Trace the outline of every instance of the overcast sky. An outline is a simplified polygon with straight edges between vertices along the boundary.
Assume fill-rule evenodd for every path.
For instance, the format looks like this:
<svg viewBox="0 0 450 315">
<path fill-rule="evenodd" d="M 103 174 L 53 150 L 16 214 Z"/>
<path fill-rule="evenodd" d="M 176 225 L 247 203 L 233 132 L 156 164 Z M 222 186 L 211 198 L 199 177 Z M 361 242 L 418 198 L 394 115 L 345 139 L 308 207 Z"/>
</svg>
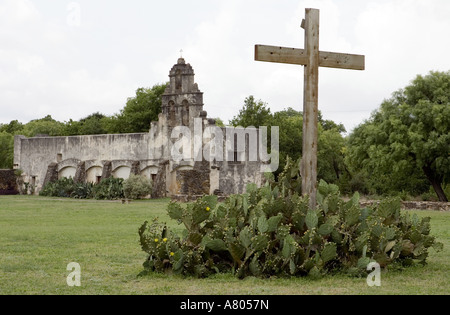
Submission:
<svg viewBox="0 0 450 315">
<path fill-rule="evenodd" d="M 165 1 L 133 0 L 128 1 L 94 0 L 65 1 L 61 0 L 0 0 L 0 124 L 16 119 L 24 123 L 50 114 L 59 121 L 77 120 L 95 112 L 111 115 L 120 111 L 136 89 L 168 81 L 168 73 L 179 57 L 181 48 L 186 62 L 193 66 L 199 88 L 204 94 L 204 107 L 210 117 L 220 117 L 226 122 L 237 114 L 247 96 L 252 95 L 268 104 L 272 112 L 291 107 L 301 111 L 303 96 L 303 66 L 254 62 L 254 45 L 259 44 L 304 48 L 304 31 L 299 27 L 307 8 L 320 8 L 320 50 L 359 54 L 366 55 L 366 71 L 321 68 L 319 72 L 319 107 L 324 117 L 345 125 L 348 131 L 364 121 L 393 92 L 407 85 L 418 74 L 426 74 L 431 70 L 450 71 L 450 0 L 271 0 L 169 0 Z"/>
</svg>

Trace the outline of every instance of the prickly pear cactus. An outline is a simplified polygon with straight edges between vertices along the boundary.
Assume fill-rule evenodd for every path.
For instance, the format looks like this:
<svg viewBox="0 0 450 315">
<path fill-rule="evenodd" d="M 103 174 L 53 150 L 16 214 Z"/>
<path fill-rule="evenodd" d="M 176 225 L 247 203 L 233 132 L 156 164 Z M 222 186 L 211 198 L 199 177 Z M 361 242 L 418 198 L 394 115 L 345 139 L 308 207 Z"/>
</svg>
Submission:
<svg viewBox="0 0 450 315">
<path fill-rule="evenodd" d="M 400 212 L 400 202 L 396 199 L 386 199 L 373 208 L 360 208 L 357 192 L 349 201 L 343 201 L 336 186 L 320 181 L 319 186 L 317 209 L 308 209 L 308 197 L 302 197 L 299 188 L 300 181 L 297 162 L 289 161 L 278 182 L 269 181 L 261 188 L 249 184 L 246 194 L 230 196 L 224 203 L 218 204 L 216 196 L 206 196 L 193 203 L 182 205 L 172 202 L 168 206 L 168 216 L 184 226 L 184 232 L 179 236 L 171 232 L 166 225 L 155 220 L 150 224 L 146 221 L 139 230 L 142 249 L 149 255 L 144 265 L 145 271 L 170 272 L 199 277 L 204 277 L 215 273 L 232 272 L 239 278 L 249 276 L 266 277 L 275 275 L 320 277 L 336 270 L 347 270 L 353 274 L 365 271 L 369 262 L 377 262 L 383 267 L 396 262 L 407 264 L 415 262 L 425 263 L 430 246 L 439 251 L 442 247 L 430 233 L 430 218 L 419 219 Z"/>
</svg>

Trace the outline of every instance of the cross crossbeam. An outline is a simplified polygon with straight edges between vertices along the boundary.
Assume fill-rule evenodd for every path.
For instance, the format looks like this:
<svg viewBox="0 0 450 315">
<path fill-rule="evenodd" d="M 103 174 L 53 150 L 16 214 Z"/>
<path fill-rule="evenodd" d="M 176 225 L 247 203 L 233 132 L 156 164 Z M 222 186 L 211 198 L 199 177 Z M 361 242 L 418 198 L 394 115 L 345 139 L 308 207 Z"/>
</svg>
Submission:
<svg viewBox="0 0 450 315">
<path fill-rule="evenodd" d="M 306 66 L 308 62 L 306 51 L 303 49 L 289 48 L 285 47 L 262 45 L 255 45 L 255 60 L 269 62 L 301 65 Z M 365 70 L 365 56 L 363 55 L 348 54 L 331 52 L 319 51 L 319 67 L 337 68 L 359 70 Z"/>
<path fill-rule="evenodd" d="M 319 67 L 324 67 L 344 69 L 361 70 L 365 70 L 365 57 L 361 55 L 348 54 L 319 51 L 319 10 L 315 9 L 305 9 L 305 18 L 302 22 L 302 27 L 305 31 L 305 49 L 300 49 L 262 45 L 255 45 L 255 60 L 268 62 L 304 65 L 304 90 L 303 113 L 303 153 L 300 171 L 302 178 L 302 194 L 309 195 L 309 205 L 313 210 L 316 206 L 317 180 L 317 155 L 318 133 L 318 71 Z"/>
</svg>

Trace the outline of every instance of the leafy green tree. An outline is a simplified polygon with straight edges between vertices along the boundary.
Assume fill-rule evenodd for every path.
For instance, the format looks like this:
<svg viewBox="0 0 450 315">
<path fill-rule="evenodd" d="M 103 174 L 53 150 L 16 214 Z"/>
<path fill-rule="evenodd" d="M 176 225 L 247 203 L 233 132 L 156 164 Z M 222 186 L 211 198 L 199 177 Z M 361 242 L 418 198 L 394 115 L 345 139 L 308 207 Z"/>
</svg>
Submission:
<svg viewBox="0 0 450 315">
<path fill-rule="evenodd" d="M 70 121 L 65 122 L 64 133 L 65 136 L 74 136 L 79 135 L 80 129 L 80 123 L 79 121 L 75 121 L 71 119 L 68 120 Z"/>
<path fill-rule="evenodd" d="M 110 133 L 129 133 L 148 132 L 150 128 L 150 122 L 158 120 L 158 116 L 161 112 L 162 96 L 168 83 L 160 84 L 155 85 L 151 88 L 138 88 L 136 92 L 136 96 L 128 99 L 125 107 L 117 114 L 109 118 L 103 118 L 103 127 Z"/>
<path fill-rule="evenodd" d="M 390 190 L 400 191 L 404 190 L 417 195 L 428 190 L 427 179 L 435 191 L 440 201 L 449 201 L 442 187 L 449 182 L 450 176 L 450 71 L 448 72 L 431 72 L 425 76 L 418 75 L 405 89 L 395 92 L 391 98 L 383 102 L 378 110 L 372 114 L 370 119 L 356 128 L 350 137 L 349 160 L 353 169 L 365 170 L 370 176 L 370 185 L 379 191 L 386 193 Z"/>
<path fill-rule="evenodd" d="M 254 96 L 250 96 L 245 99 L 243 108 L 239 112 L 239 114 L 230 121 L 230 125 L 237 127 L 238 126 L 244 127 L 253 126 L 257 128 L 261 126 L 267 126 L 271 120 L 272 116 L 269 108 L 267 108 L 267 104 L 261 101 L 262 100 L 256 101 Z"/>
<path fill-rule="evenodd" d="M 0 132 L 0 169 L 12 169 L 13 165 L 13 160 L 14 140 L 14 136 L 11 134 L 4 131 Z"/>
<path fill-rule="evenodd" d="M 20 132 L 24 127 L 24 125 L 17 120 L 13 120 L 8 124 L 0 124 L 0 132 L 6 132 L 13 135 L 20 133 Z"/>
<path fill-rule="evenodd" d="M 66 135 L 87 135 L 106 134 L 107 132 L 105 126 L 104 121 L 108 117 L 98 112 L 90 115 L 78 121 L 74 121 L 71 119 L 67 122 L 65 127 L 66 131 Z"/>
<path fill-rule="evenodd" d="M 277 115 L 277 117 L 287 118 L 294 117 L 302 117 L 302 115 L 303 115 L 301 111 L 297 111 L 290 107 L 288 107 L 288 108 L 281 111 L 275 113 L 274 116 Z"/>
<path fill-rule="evenodd" d="M 0 169 L 3 168 L 10 169 L 13 167 L 14 153 L 14 135 L 21 134 L 23 130 L 24 126 L 23 124 L 16 120 L 12 120 L 9 124 L 0 124 Z"/>
<path fill-rule="evenodd" d="M 322 127 L 325 131 L 334 129 L 340 133 L 346 133 L 346 131 L 345 127 L 342 123 L 338 124 L 331 120 L 327 120 L 323 119 L 322 113 L 319 110 L 318 117 L 318 122 Z"/>
<path fill-rule="evenodd" d="M 302 155 L 302 149 L 303 117 L 301 111 L 297 111 L 290 107 L 284 110 L 271 114 L 270 110 L 264 102 L 260 101 L 256 102 L 253 96 L 249 96 L 245 101 L 244 105 L 237 116 L 236 115 L 230 123 L 234 126 L 240 126 L 244 127 L 253 126 L 257 127 L 262 126 L 279 126 L 279 153 L 280 167 L 275 173 L 276 176 L 282 172 L 287 161 L 288 156 L 294 160 L 298 160 Z M 345 127 L 341 124 L 337 124 L 330 120 L 323 119 L 322 115 L 319 111 L 319 132 L 318 155 L 318 177 L 325 180 L 330 183 L 338 183 L 342 174 L 347 172 L 344 161 L 345 141 L 341 133 L 345 132 Z M 270 128 L 269 131 L 269 140 L 270 138 Z"/>
<path fill-rule="evenodd" d="M 40 134 L 43 134 L 51 136 L 60 136 L 64 134 L 65 128 L 64 123 L 55 120 L 50 116 L 52 115 L 48 115 L 41 119 L 33 120 L 26 124 L 22 130 L 24 135 L 28 137 L 33 137 Z"/>
<path fill-rule="evenodd" d="M 279 152 L 280 166 L 276 173 L 276 175 L 282 172 L 287 161 L 287 156 L 296 161 L 302 156 L 302 132 L 303 120 L 302 113 L 294 110 L 291 108 L 287 109 L 279 112 L 275 112 L 271 121 L 271 126 L 279 126 Z"/>
<path fill-rule="evenodd" d="M 340 131 L 343 128 L 331 121 L 327 121 L 327 126 L 331 126 L 330 122 L 336 126 L 327 130 L 321 125 L 319 128 L 318 151 L 318 178 L 330 183 L 338 183 L 340 180 L 342 175 L 348 172 L 345 163 L 345 157 L 344 155 L 346 146 L 346 142 Z"/>
<path fill-rule="evenodd" d="M 344 159 L 344 155 L 346 142 L 341 133 L 346 131 L 342 124 L 337 124 L 330 120 L 324 120 L 319 111 L 319 127 L 318 131 L 319 135 L 318 150 L 318 178 L 326 181 L 330 183 L 338 183 L 342 175 L 346 170 Z M 295 161 L 302 156 L 302 147 L 303 119 L 302 112 L 290 108 L 274 113 L 271 125 L 280 127 L 279 143 L 280 145 L 280 165 L 285 166 L 288 156 Z M 281 167 L 278 171 L 279 173 L 284 169 Z"/>
</svg>

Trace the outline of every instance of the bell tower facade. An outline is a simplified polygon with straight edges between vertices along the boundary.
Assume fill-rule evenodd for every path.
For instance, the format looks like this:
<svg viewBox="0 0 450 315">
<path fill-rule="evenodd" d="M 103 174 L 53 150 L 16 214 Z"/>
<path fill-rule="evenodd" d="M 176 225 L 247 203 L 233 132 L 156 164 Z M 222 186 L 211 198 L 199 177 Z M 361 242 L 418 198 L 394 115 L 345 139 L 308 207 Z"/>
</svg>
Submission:
<svg viewBox="0 0 450 315">
<path fill-rule="evenodd" d="M 193 127 L 194 122 L 194 118 L 199 117 L 203 109 L 203 96 L 194 80 L 194 71 L 190 64 L 186 64 L 184 58 L 179 58 L 177 64 L 172 67 L 169 75 L 170 81 L 162 97 L 162 114 L 166 116 L 169 128 L 181 126 Z"/>
</svg>

